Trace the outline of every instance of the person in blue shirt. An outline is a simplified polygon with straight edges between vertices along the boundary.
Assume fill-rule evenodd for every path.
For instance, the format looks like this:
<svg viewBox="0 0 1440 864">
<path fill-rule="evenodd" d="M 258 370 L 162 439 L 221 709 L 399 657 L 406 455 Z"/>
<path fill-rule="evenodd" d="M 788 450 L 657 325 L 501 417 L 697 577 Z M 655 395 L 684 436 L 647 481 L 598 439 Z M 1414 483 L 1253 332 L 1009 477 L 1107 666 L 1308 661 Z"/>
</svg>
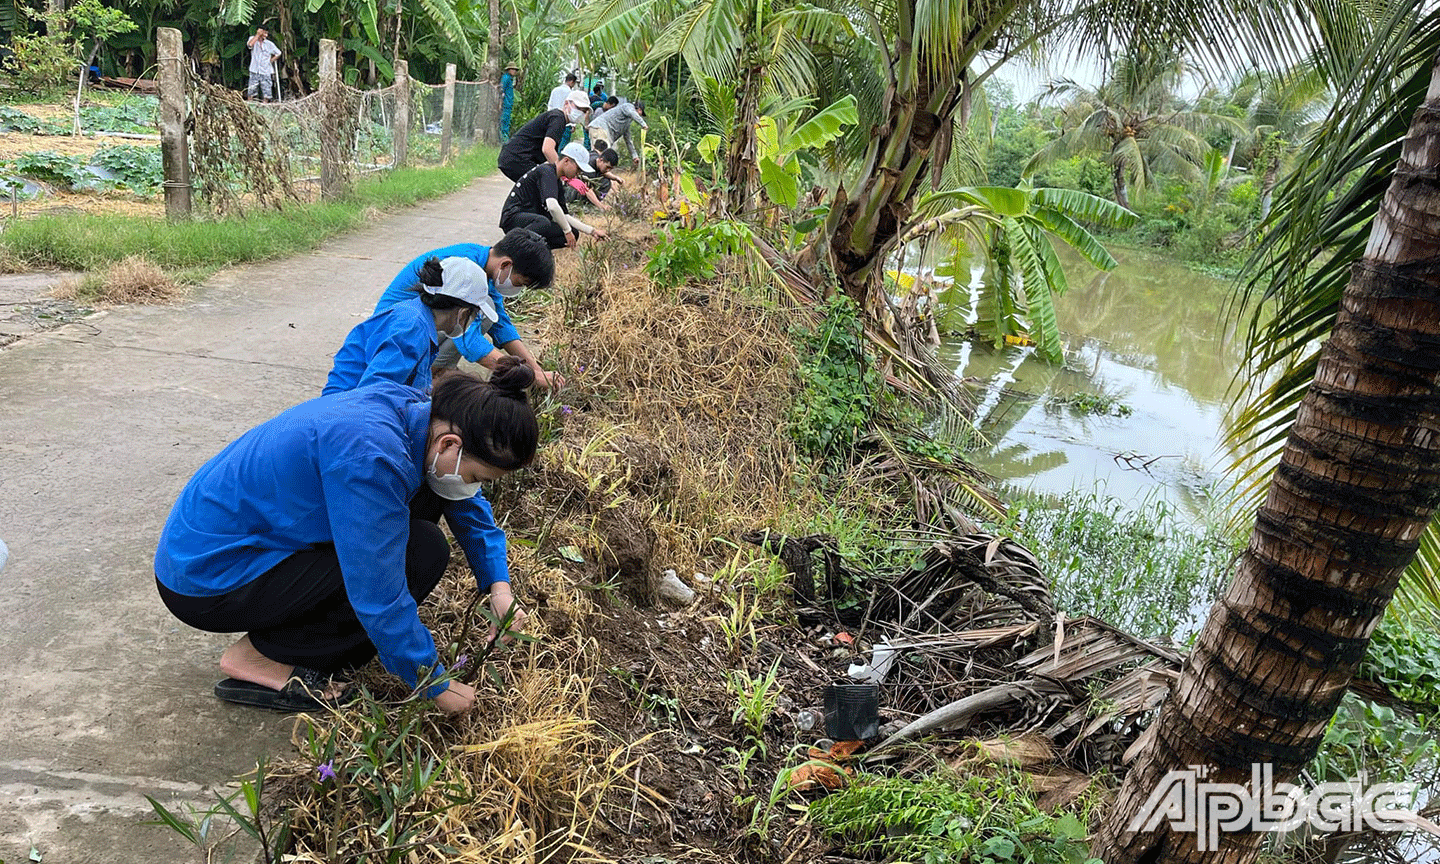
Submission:
<svg viewBox="0 0 1440 864">
<path fill-rule="evenodd" d="M 433 638 L 416 611 L 442 577 L 451 552 L 437 521 L 443 513 L 496 617 L 521 614 L 510 590 L 505 539 L 479 486 L 530 463 L 538 444 L 538 424 L 524 391 L 533 384 L 533 372 L 516 358 L 503 359 L 489 382 L 461 372 L 445 377 L 430 399 L 418 390 L 388 381 L 302 403 L 245 433 L 201 467 L 184 487 L 162 530 L 154 560 L 157 588 L 166 607 L 183 623 L 207 632 L 246 633 L 223 652 L 218 665 L 227 677 L 215 686 L 216 696 L 227 701 L 285 711 L 312 710 L 337 696 L 332 676 L 360 666 L 378 653 L 384 668 L 414 687 L 429 673 L 442 681 L 424 690 L 446 712 L 466 711 L 474 705 L 474 689 L 445 677 Z"/>
<path fill-rule="evenodd" d="M 520 70 L 518 66 L 512 63 L 506 66 L 501 78 L 502 104 L 502 110 L 500 124 L 500 139 L 502 143 L 508 141 L 509 137 L 515 96 L 514 92 L 516 76 Z"/>
<path fill-rule="evenodd" d="M 428 258 L 467 257 L 484 269 L 489 285 L 489 296 L 497 315 L 493 321 L 481 315 L 458 339 L 442 339 L 434 366 L 439 374 L 457 368 L 460 357 L 493 369 L 507 353 L 520 359 L 531 368 L 540 384 L 553 388 L 563 386 L 565 379 L 558 372 L 547 372 L 522 341 L 505 308 L 505 300 L 514 298 L 527 288 L 544 288 L 552 282 L 554 273 L 554 257 L 544 238 L 527 228 L 510 231 L 492 247 L 470 243 L 455 244 L 426 252 L 407 264 L 385 289 L 376 305 L 375 314 L 414 297 L 413 289 L 420 281 L 421 270 Z"/>
<path fill-rule="evenodd" d="M 485 317 L 492 325 L 498 318 L 495 305 L 488 294 L 487 277 L 481 266 L 471 259 L 452 256 L 442 260 L 431 257 L 422 265 L 418 284 L 411 289 L 413 298 L 396 304 L 354 326 L 338 352 L 322 395 L 349 391 L 383 378 L 427 392 L 431 389 L 432 369 L 442 337 L 461 336 L 472 321 Z"/>
</svg>

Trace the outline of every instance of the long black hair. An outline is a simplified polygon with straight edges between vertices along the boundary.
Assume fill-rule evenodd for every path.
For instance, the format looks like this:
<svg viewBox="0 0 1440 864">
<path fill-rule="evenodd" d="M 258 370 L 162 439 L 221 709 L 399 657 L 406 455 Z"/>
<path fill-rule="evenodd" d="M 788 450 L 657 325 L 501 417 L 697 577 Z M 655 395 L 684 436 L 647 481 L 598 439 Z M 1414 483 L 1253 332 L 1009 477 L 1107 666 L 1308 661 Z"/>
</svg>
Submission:
<svg viewBox="0 0 1440 864">
<path fill-rule="evenodd" d="M 506 356 L 499 361 L 488 382 L 467 373 L 449 373 L 434 387 L 430 419 L 448 422 L 456 428 L 465 450 L 488 464 L 507 471 L 523 467 L 533 460 L 538 445 L 539 429 L 534 412 L 527 399 L 526 391 L 535 381 L 534 371 L 517 358 Z"/>
<path fill-rule="evenodd" d="M 438 288 L 443 285 L 443 268 L 438 258 L 432 256 L 421 265 L 419 281 L 410 290 L 418 293 L 423 304 L 429 308 L 442 310 L 460 308 L 478 311 L 478 306 L 450 295 L 430 293 L 424 287 Z"/>
</svg>

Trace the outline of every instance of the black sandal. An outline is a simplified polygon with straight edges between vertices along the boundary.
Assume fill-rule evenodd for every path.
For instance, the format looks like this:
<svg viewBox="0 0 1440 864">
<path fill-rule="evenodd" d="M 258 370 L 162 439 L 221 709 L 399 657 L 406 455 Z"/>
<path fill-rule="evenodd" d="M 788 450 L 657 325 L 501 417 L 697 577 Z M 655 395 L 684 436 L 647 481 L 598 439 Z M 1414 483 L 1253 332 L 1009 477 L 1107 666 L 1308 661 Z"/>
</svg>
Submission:
<svg viewBox="0 0 1440 864">
<path fill-rule="evenodd" d="M 323 699 L 314 694 L 322 693 L 332 685 L 330 676 L 313 668 L 296 666 L 284 687 L 278 691 L 257 683 L 228 678 L 218 681 L 214 688 L 214 695 L 223 701 L 285 713 L 316 712 L 336 707 L 352 700 L 357 694 L 356 686 L 350 685 L 334 700 Z"/>
</svg>

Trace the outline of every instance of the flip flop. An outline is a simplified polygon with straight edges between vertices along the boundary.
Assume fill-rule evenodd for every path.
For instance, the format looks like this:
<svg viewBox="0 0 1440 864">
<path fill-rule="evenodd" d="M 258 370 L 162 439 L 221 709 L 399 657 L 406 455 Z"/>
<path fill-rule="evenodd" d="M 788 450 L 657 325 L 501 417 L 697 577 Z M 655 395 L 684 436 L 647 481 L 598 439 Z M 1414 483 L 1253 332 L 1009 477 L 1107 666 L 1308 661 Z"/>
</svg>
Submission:
<svg viewBox="0 0 1440 864">
<path fill-rule="evenodd" d="M 332 684 L 328 675 L 312 668 L 296 666 L 285 687 L 278 691 L 257 683 L 228 678 L 218 681 L 214 688 L 214 695 L 223 701 L 285 713 L 315 712 L 338 706 L 352 700 L 358 692 L 354 685 L 349 686 L 334 700 L 321 699 L 311 694 L 322 692 Z"/>
</svg>

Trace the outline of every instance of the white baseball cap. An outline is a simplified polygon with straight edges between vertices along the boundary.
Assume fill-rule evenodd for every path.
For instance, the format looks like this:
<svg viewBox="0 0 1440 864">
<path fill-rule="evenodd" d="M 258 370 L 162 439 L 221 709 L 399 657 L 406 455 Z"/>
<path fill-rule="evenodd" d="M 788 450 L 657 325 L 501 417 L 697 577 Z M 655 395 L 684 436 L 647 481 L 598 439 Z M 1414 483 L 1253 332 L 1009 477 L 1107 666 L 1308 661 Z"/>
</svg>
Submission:
<svg viewBox="0 0 1440 864">
<path fill-rule="evenodd" d="M 590 106 L 590 97 L 585 91 L 576 89 L 571 91 L 567 97 L 565 102 L 573 104 L 578 107 L 588 110 Z"/>
<path fill-rule="evenodd" d="M 451 256 L 440 261 L 443 274 L 442 283 L 439 287 L 421 285 L 427 293 L 450 296 L 478 307 L 481 315 L 491 322 L 498 321 L 498 313 L 488 291 L 488 278 L 483 268 L 470 258 Z"/>
<path fill-rule="evenodd" d="M 566 145 L 561 151 L 561 155 L 573 159 L 584 173 L 593 173 L 594 169 L 589 160 L 589 153 L 582 143 L 572 141 Z"/>
</svg>

